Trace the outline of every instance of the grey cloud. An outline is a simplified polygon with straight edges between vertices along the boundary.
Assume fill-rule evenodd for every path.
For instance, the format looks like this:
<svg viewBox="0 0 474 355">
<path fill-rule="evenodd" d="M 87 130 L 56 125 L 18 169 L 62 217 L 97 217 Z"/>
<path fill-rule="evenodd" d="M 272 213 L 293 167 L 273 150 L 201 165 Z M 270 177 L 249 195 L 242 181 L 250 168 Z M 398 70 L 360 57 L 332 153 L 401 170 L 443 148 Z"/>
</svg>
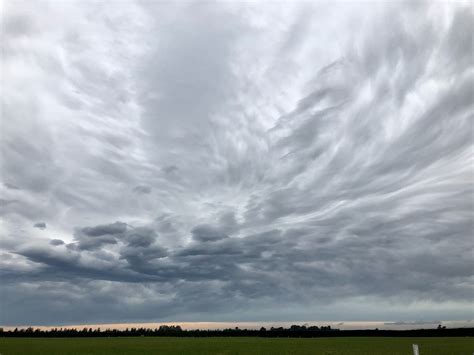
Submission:
<svg viewBox="0 0 474 355">
<path fill-rule="evenodd" d="M 18 201 L 16 200 L 0 199 L 0 206 L 4 207 L 2 209 L 2 210 L 9 205 L 12 204 L 18 203 Z"/>
<path fill-rule="evenodd" d="M 70 268 L 76 266 L 80 256 L 79 254 L 75 254 L 71 252 L 63 253 L 54 250 L 49 248 L 35 247 L 27 247 L 18 252 L 20 255 L 24 256 L 30 260 L 34 262 L 44 264 L 53 268 L 58 271 L 62 269 L 66 270 L 70 270 Z"/>
<path fill-rule="evenodd" d="M 165 166 L 163 169 L 163 171 L 167 174 L 172 174 L 178 171 L 179 169 L 178 167 L 173 165 L 168 165 L 170 166 Z"/>
<path fill-rule="evenodd" d="M 144 275 L 149 275 L 156 280 L 162 279 L 157 271 L 157 270 L 160 265 L 154 265 L 152 261 L 166 257 L 168 254 L 165 248 L 158 246 L 138 247 L 134 247 L 130 246 L 125 247 L 120 250 L 120 259 L 126 260 L 130 269 Z"/>
<path fill-rule="evenodd" d="M 444 41 L 443 45 L 446 47 L 444 52 L 447 56 L 446 61 L 447 67 L 451 69 L 455 73 L 457 70 L 464 71 L 472 66 L 472 51 L 474 38 L 472 29 L 474 29 L 472 12 L 458 9 L 451 20 L 452 22 L 449 32 Z"/>
<path fill-rule="evenodd" d="M 117 244 L 117 240 L 115 236 L 110 235 L 101 236 L 90 238 L 77 238 L 78 242 L 67 244 L 67 247 L 72 250 L 94 250 L 99 249 L 103 246 L 108 244 L 110 245 Z"/>
<path fill-rule="evenodd" d="M 32 226 L 35 228 L 37 228 L 43 230 L 47 228 L 46 223 L 42 222 L 37 222 L 39 223 L 36 223 Z"/>
<path fill-rule="evenodd" d="M 129 246 L 140 247 L 147 247 L 151 245 L 155 241 L 157 237 L 156 233 L 152 229 L 144 227 L 137 227 L 127 232 L 124 238 L 127 242 Z"/>
<path fill-rule="evenodd" d="M 140 185 L 135 187 L 134 187 L 133 191 L 140 194 L 150 194 L 152 190 L 153 189 L 149 186 L 146 186 Z"/>
<path fill-rule="evenodd" d="M 239 222 L 238 222 L 234 211 L 227 211 L 222 214 L 219 218 L 218 225 L 219 223 L 219 228 L 225 231 L 229 234 L 235 233 L 239 230 L 240 226 Z"/>
<path fill-rule="evenodd" d="M 7 182 L 5 182 L 4 185 L 6 187 L 9 189 L 15 190 L 19 190 L 22 189 L 14 184 Z"/>
<path fill-rule="evenodd" d="M 194 121 L 202 122 L 209 119 L 209 116 L 222 99 L 231 75 L 229 63 L 226 59 L 232 52 L 231 46 L 237 29 L 236 24 L 237 18 L 220 7 L 214 7 L 208 4 L 202 5 L 191 3 L 183 6 L 181 16 L 166 24 L 169 30 L 157 43 L 156 52 L 151 55 L 145 83 L 150 86 L 146 87 L 151 93 L 159 93 L 159 100 L 151 99 L 149 94 L 144 96 L 146 109 L 154 111 L 145 112 L 146 124 L 150 126 L 152 132 L 162 135 L 161 125 L 167 125 L 171 134 L 178 133 L 173 131 L 173 125 L 179 125 L 175 128 L 185 128 L 181 124 Z M 165 13 L 170 10 L 168 5 L 157 4 L 156 12 Z M 176 97 L 181 101 L 181 105 L 174 104 Z M 162 114 L 158 117 L 153 113 L 157 111 Z"/>
<path fill-rule="evenodd" d="M 473 223 L 472 121 L 473 111 L 472 13 L 462 4 L 395 3 L 372 6 L 341 4 L 283 4 L 278 8 L 246 3 L 171 4 L 129 1 L 110 9 L 98 4 L 91 13 L 89 4 L 75 3 L 44 7 L 44 12 L 6 7 L 13 18 L 5 44 L 5 93 L 2 97 L 5 119 L 2 123 L 2 171 L 8 178 L 1 189 L 2 217 L 2 297 L 0 317 L 1 324 L 150 321 L 159 320 L 224 320 L 369 319 L 436 319 L 472 319 Z M 31 225 L 45 220 L 55 228 L 33 235 Z M 40 34 L 25 23 L 42 29 Z M 17 66 L 28 61 L 28 69 Z"/>
<path fill-rule="evenodd" d="M 82 233 L 87 236 L 93 237 L 97 237 L 107 235 L 112 235 L 119 234 L 125 232 L 127 228 L 127 224 L 126 223 L 118 222 L 114 222 L 116 223 L 105 225 L 101 225 L 94 227 L 86 227 L 81 230 Z"/>
<path fill-rule="evenodd" d="M 15 253 L 22 256 L 39 266 L 35 270 L 28 273 L 28 274 L 16 272 L 13 273 L 8 270 L 4 270 L 2 277 L 6 280 L 10 282 L 15 280 L 23 282 L 35 282 L 38 278 L 47 281 L 68 281 L 81 279 L 117 281 L 122 280 L 128 282 L 142 282 L 148 279 L 152 279 L 143 274 L 141 277 L 131 270 L 125 269 L 117 270 L 116 264 L 107 259 L 103 253 L 96 253 L 87 259 L 86 255 L 69 248 L 61 249 L 56 246 L 47 248 L 43 247 L 25 247 Z"/>
<path fill-rule="evenodd" d="M 147 248 L 156 241 L 157 235 L 154 230 L 148 227 L 132 227 L 125 223 L 121 222 L 116 222 L 112 224 L 100 225 L 93 227 L 85 227 L 77 230 L 74 236 L 75 242 L 68 244 L 68 248 L 75 250 L 98 250 L 107 245 L 112 245 L 120 243 L 125 243 L 128 247 L 135 248 Z"/>
<path fill-rule="evenodd" d="M 227 238 L 228 236 L 218 229 L 209 225 L 201 225 L 194 227 L 191 232 L 194 240 L 202 242 L 209 242 L 216 241 L 222 239 Z"/>
<path fill-rule="evenodd" d="M 32 23 L 31 19 L 26 16 L 12 16 L 6 18 L 4 23 L 2 27 L 5 34 L 9 36 L 18 37 L 31 35 L 37 29 L 34 23 Z"/>
</svg>

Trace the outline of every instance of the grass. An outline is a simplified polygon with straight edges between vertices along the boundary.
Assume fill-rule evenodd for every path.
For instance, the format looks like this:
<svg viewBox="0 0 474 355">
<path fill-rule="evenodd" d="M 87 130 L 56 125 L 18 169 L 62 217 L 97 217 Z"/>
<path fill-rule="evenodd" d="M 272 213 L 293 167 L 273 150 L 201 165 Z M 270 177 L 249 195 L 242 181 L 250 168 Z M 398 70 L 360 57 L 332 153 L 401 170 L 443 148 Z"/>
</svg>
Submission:
<svg viewBox="0 0 474 355">
<path fill-rule="evenodd" d="M 259 354 L 292 354 L 355 355 L 359 354 L 370 355 L 412 355 L 412 343 L 418 344 L 420 348 L 420 355 L 471 355 L 474 351 L 474 338 L 371 338 L 319 338 L 305 339 L 283 338 L 168 338 L 143 337 L 139 338 L 0 338 L 0 355 L 26 354 L 33 355 L 39 354 L 46 355 L 70 355 L 74 354 L 91 355 L 167 354 L 219 354 L 223 355 L 240 354 L 244 355 Z"/>
</svg>

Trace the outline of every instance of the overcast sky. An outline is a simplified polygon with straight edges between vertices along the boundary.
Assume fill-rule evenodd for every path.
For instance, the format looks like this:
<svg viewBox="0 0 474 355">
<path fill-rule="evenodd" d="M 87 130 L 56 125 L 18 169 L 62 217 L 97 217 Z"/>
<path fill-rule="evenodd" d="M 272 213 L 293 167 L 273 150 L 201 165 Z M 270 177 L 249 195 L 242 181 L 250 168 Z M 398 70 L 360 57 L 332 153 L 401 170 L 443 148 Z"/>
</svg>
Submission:
<svg viewBox="0 0 474 355">
<path fill-rule="evenodd" d="M 7 1 L 2 3 L 0 241 L 1 281 L 0 324 L 63 324 L 165 321 L 419 320 L 459 320 L 473 318 L 473 116 L 474 110 L 473 9 L 469 2 L 403 3 L 176 2 L 118 1 Z"/>
</svg>

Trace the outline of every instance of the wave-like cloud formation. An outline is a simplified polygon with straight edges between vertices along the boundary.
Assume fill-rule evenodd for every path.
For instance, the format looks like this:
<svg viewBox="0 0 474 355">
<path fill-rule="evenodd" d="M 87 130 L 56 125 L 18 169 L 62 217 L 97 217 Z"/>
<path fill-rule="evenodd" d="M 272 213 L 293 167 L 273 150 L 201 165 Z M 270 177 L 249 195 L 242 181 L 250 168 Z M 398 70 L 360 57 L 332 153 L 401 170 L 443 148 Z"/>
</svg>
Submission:
<svg viewBox="0 0 474 355">
<path fill-rule="evenodd" d="M 111 5 L 103 3 L 6 3 L 3 16 L 2 67 L 4 87 L 2 98 L 1 275 L 0 324 L 35 324 L 178 320 L 222 321 L 295 320 L 467 319 L 472 317 L 473 225 L 472 128 L 474 93 L 472 4 L 311 4 L 196 3 L 170 4 L 137 1 Z"/>
</svg>

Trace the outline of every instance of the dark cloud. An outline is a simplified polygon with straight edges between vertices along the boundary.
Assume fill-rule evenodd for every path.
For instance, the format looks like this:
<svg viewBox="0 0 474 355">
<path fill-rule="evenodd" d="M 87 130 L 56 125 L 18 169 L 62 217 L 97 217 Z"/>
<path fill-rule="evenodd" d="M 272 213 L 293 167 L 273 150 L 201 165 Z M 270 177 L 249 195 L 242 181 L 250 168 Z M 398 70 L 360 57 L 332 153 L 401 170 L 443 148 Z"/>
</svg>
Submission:
<svg viewBox="0 0 474 355">
<path fill-rule="evenodd" d="M 194 240 L 202 242 L 210 242 L 215 241 L 229 237 L 217 228 L 213 227 L 209 225 L 200 225 L 195 227 L 194 227 L 191 232 Z"/>
<path fill-rule="evenodd" d="M 5 182 L 4 185 L 6 187 L 9 189 L 16 190 L 20 190 L 21 188 L 11 183 Z"/>
<path fill-rule="evenodd" d="M 99 249 L 103 246 L 108 244 L 110 245 L 117 244 L 117 240 L 115 236 L 109 235 L 95 237 L 91 238 L 85 237 L 81 238 L 76 236 L 75 238 L 78 242 L 67 244 L 67 247 L 72 250 L 94 250 Z"/>
<path fill-rule="evenodd" d="M 125 234 L 124 238 L 129 246 L 136 247 L 149 247 L 157 239 L 157 235 L 154 230 L 146 227 L 138 227 L 132 229 Z"/>
<path fill-rule="evenodd" d="M 86 227 L 81 229 L 81 233 L 85 235 L 86 236 L 93 237 L 97 237 L 107 235 L 113 235 L 120 234 L 126 231 L 127 227 L 127 223 L 118 222 L 114 222 L 116 223 L 105 225 L 101 225 L 94 227 Z"/>
<path fill-rule="evenodd" d="M 32 226 L 35 228 L 37 228 L 43 230 L 47 228 L 46 223 L 42 222 L 37 222 L 39 223 L 36 223 Z"/>
<path fill-rule="evenodd" d="M 149 247 L 157 240 L 157 235 L 154 230 L 148 227 L 131 227 L 122 222 L 114 222 L 116 223 L 105 225 L 100 225 L 93 227 L 85 227 L 77 230 L 74 236 L 74 243 L 68 244 L 68 248 L 75 250 L 98 250 L 107 245 L 111 245 L 121 243 L 125 243 L 128 247 L 135 248 L 145 248 Z"/>
</svg>

